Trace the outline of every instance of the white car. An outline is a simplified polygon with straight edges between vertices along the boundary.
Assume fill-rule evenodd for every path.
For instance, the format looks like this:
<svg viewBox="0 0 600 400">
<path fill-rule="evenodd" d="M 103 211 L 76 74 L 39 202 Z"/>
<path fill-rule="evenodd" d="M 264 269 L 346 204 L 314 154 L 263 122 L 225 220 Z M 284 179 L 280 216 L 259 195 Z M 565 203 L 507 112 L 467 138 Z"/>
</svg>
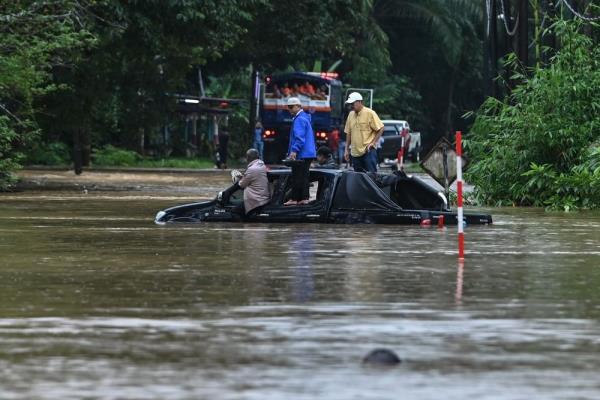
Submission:
<svg viewBox="0 0 600 400">
<path fill-rule="evenodd" d="M 408 122 L 404 120 L 382 120 L 385 126 L 390 126 L 392 125 L 396 127 L 400 132 L 405 129 L 408 129 L 409 133 L 410 131 L 410 127 Z"/>
<path fill-rule="evenodd" d="M 407 156 L 418 162 L 420 160 L 421 142 L 421 136 L 420 132 L 411 132 L 410 127 L 408 122 L 404 120 L 382 120 L 385 127 L 383 135 L 384 140 L 380 157 L 382 160 L 386 158 L 395 158 L 401 143 L 400 138 L 404 132 L 408 132 L 409 136 L 405 134 L 404 135 L 407 140 L 406 148 Z"/>
</svg>

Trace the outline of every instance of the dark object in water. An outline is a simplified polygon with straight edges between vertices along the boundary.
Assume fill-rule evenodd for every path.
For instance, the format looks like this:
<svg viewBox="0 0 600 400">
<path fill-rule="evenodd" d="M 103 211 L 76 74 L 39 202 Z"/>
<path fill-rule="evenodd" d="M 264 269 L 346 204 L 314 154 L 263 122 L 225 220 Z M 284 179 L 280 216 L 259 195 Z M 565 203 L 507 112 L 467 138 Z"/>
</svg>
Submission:
<svg viewBox="0 0 600 400">
<path fill-rule="evenodd" d="M 457 225 L 457 213 L 451 210 L 443 193 L 433 188 L 418 178 L 399 172 L 389 175 L 360 173 L 349 171 L 314 169 L 310 171 L 309 179 L 316 192 L 315 199 L 308 204 L 295 206 L 283 206 L 290 199 L 292 184 L 291 169 L 271 170 L 268 174 L 271 196 L 270 202 L 254 212 L 243 214 L 243 190 L 230 188 L 223 192 L 230 194 L 225 201 L 214 200 L 177 206 L 158 212 L 155 218 L 157 224 L 176 222 L 235 222 L 328 223 L 349 224 L 358 223 L 381 224 L 411 224 L 418 225 L 427 220 L 436 225 L 441 217 L 446 225 Z M 484 225 L 493 223 L 491 215 L 466 213 L 463 218 L 466 225 Z"/>
<path fill-rule="evenodd" d="M 375 349 L 368 354 L 363 360 L 363 364 L 382 366 L 392 366 L 397 365 L 401 363 L 401 359 L 392 351 L 387 349 Z"/>
</svg>

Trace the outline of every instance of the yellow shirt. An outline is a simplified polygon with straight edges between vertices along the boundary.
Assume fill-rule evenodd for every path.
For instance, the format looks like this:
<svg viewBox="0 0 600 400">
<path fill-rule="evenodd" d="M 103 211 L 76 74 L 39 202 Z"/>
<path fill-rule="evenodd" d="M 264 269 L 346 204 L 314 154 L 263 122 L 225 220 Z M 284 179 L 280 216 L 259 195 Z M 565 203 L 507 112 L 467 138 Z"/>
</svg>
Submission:
<svg viewBox="0 0 600 400">
<path fill-rule="evenodd" d="M 351 149 L 351 155 L 354 157 L 359 157 L 365 154 L 367 147 L 375 138 L 377 132 L 384 126 L 376 113 L 371 109 L 367 107 L 363 107 L 357 115 L 355 111 L 351 111 L 348 116 L 344 130 L 347 135 L 350 135 Z"/>
</svg>

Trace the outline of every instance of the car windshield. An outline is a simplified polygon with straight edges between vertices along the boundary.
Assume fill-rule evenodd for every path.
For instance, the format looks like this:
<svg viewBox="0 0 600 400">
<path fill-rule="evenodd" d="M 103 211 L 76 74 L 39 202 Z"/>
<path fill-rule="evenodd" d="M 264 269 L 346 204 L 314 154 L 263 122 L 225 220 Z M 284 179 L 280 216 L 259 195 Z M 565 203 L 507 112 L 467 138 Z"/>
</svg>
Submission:
<svg viewBox="0 0 600 400">
<path fill-rule="evenodd" d="M 395 127 L 393 126 L 385 126 L 383 134 L 384 137 L 389 136 L 395 136 L 397 135 L 397 131 Z"/>
</svg>

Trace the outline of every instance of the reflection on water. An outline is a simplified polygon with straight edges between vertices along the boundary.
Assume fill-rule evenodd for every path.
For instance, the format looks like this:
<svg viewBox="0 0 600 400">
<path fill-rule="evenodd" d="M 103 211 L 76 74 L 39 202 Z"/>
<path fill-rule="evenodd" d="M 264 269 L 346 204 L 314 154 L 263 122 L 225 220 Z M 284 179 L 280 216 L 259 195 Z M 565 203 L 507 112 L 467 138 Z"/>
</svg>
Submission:
<svg viewBox="0 0 600 400">
<path fill-rule="evenodd" d="M 457 262 L 456 285 L 455 299 L 457 304 L 461 304 L 462 302 L 463 287 L 464 275 L 464 260 L 460 258 Z"/>
<path fill-rule="evenodd" d="M 467 258 L 464 266 L 457 264 L 455 230 L 399 226 L 281 225 L 223 224 L 158 227 L 151 222 L 156 211 L 177 202 L 168 197 L 121 197 L 117 194 L 67 195 L 56 192 L 49 199 L 30 194 L 0 195 L 0 385 L 0 399 L 52 398 L 237 399 L 388 399 L 407 398 L 430 399 L 531 399 L 600 398 L 600 385 L 596 372 L 600 367 L 600 219 L 598 214 L 546 214 L 537 210 L 494 210 L 495 226 L 467 228 Z M 381 371 L 361 367 L 361 358 L 374 347 L 388 347 L 406 361 L 397 369 Z"/>
<path fill-rule="evenodd" d="M 300 231 L 292 233 L 290 244 L 291 252 L 290 263 L 292 266 L 294 274 L 293 287 L 293 301 L 300 303 L 304 303 L 309 301 L 313 298 L 314 292 L 314 282 L 312 269 L 314 261 L 314 254 L 315 246 L 312 232 Z"/>
</svg>

